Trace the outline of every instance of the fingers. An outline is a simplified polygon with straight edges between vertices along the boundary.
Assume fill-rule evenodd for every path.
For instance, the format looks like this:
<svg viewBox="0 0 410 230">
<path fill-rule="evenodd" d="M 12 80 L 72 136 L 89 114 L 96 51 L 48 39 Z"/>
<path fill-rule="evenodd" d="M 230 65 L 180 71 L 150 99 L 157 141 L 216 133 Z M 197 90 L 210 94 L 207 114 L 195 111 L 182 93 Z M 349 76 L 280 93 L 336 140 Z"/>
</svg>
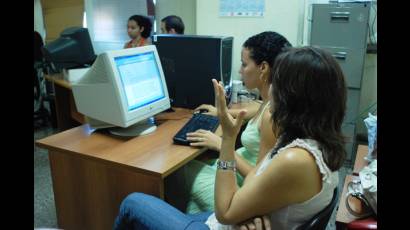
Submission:
<svg viewBox="0 0 410 230">
<path fill-rule="evenodd" d="M 226 103 L 225 94 L 223 86 L 214 79 L 212 79 L 213 85 L 214 86 L 215 98 L 217 110 L 221 112 L 221 114 L 225 114 L 227 112 Z"/>
<path fill-rule="evenodd" d="M 199 129 L 194 132 L 186 133 L 187 137 L 205 137 L 206 135 L 211 133 L 210 131 L 201 129 Z"/>
<path fill-rule="evenodd" d="M 206 104 L 203 104 L 194 109 L 194 111 L 197 111 L 201 109 L 207 109 L 205 108 Z"/>
<path fill-rule="evenodd" d="M 262 230 L 263 229 L 262 220 L 262 219 L 258 217 L 254 219 L 255 226 L 257 230 Z"/>
<path fill-rule="evenodd" d="M 218 84 L 216 80 L 214 79 L 212 79 L 212 81 L 214 89 L 215 103 L 215 107 L 218 108 L 219 104 L 219 99 L 218 101 L 219 95 Z"/>
<path fill-rule="evenodd" d="M 236 119 L 235 126 L 240 127 L 242 126 L 244 119 L 245 116 L 247 112 L 246 110 L 241 110 L 238 115 Z"/>
<path fill-rule="evenodd" d="M 186 139 L 190 141 L 199 142 L 205 142 L 207 139 L 205 137 L 197 136 L 187 136 L 187 137 Z"/>
<path fill-rule="evenodd" d="M 186 134 L 187 138 L 186 139 L 190 141 L 199 142 L 204 143 L 210 140 L 211 137 L 209 136 L 210 132 L 206 130 L 198 129 L 200 130 L 194 131 L 196 132 L 188 133 Z"/>
<path fill-rule="evenodd" d="M 202 134 L 206 134 L 211 133 L 209 130 L 199 129 L 195 131 Z"/>
<path fill-rule="evenodd" d="M 207 143 L 205 142 L 190 142 L 190 146 L 199 147 L 209 147 Z"/>
<path fill-rule="evenodd" d="M 265 230 L 271 230 L 271 228 L 269 216 L 265 215 L 263 217 L 263 223 L 265 227 Z"/>
<path fill-rule="evenodd" d="M 211 111 L 213 108 L 213 106 L 208 104 L 203 104 L 194 109 L 194 111 L 198 111 L 202 109 L 205 110 Z"/>
<path fill-rule="evenodd" d="M 251 222 L 247 224 L 247 228 L 250 230 L 256 230 L 256 226 Z"/>
<path fill-rule="evenodd" d="M 271 230 L 270 221 L 269 216 L 266 215 L 261 218 L 262 217 L 255 217 L 254 219 L 247 222 L 241 224 L 239 228 L 241 230 Z"/>
</svg>

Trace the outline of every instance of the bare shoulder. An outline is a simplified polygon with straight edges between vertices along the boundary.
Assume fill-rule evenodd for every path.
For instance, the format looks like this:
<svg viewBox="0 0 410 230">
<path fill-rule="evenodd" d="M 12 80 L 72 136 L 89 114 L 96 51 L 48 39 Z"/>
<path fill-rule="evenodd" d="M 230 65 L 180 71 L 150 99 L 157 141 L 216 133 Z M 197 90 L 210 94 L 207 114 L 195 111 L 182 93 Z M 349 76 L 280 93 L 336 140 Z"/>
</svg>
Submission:
<svg viewBox="0 0 410 230">
<path fill-rule="evenodd" d="M 282 176 L 295 181 L 303 181 L 307 178 L 318 172 L 318 167 L 313 156 L 306 150 L 301 148 L 295 147 L 297 148 L 289 148 L 284 150 L 277 154 L 267 168 L 267 171 L 276 172 L 271 175 L 279 172 Z"/>
<path fill-rule="evenodd" d="M 297 147 L 292 147 L 294 148 L 289 148 L 282 151 L 282 152 L 278 153 L 277 160 L 281 162 L 281 164 L 283 164 L 297 171 L 303 171 L 307 169 L 316 169 L 317 167 L 315 159 L 311 153 L 310 153 L 305 149 Z"/>
<path fill-rule="evenodd" d="M 296 147 L 294 148 L 285 149 L 276 156 L 276 165 L 280 165 L 285 177 L 293 181 L 291 185 L 292 189 L 293 198 L 295 202 L 301 202 L 306 200 L 312 197 L 316 194 L 320 192 L 322 185 L 321 178 L 321 174 L 315 159 L 313 155 L 303 148 Z"/>
</svg>

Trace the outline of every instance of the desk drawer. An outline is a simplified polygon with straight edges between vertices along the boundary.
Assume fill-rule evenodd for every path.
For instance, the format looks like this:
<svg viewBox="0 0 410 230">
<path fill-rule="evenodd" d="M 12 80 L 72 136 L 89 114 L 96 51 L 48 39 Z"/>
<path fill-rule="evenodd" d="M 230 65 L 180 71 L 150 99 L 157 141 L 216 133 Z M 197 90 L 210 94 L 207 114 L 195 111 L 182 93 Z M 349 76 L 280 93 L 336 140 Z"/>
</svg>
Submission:
<svg viewBox="0 0 410 230">
<path fill-rule="evenodd" d="M 311 18 L 310 45 L 319 45 L 358 48 L 361 49 L 365 49 L 368 29 L 368 25 L 370 4 L 361 4 L 355 3 L 351 4 L 311 4 Z"/>
<path fill-rule="evenodd" d="M 331 53 L 333 57 L 337 60 L 344 74 L 346 81 L 347 87 L 354 88 L 361 88 L 361 84 L 363 73 L 364 68 L 365 50 L 363 49 L 356 49 L 340 47 L 321 46 L 319 47 Z"/>
</svg>

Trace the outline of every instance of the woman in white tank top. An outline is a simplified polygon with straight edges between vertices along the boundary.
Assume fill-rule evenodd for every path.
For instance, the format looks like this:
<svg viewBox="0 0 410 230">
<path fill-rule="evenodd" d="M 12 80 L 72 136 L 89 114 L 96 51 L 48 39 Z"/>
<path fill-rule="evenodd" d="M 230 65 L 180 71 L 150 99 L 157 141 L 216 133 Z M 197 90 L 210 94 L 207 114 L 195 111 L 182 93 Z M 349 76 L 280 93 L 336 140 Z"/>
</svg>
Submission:
<svg viewBox="0 0 410 230">
<path fill-rule="evenodd" d="M 216 105 L 223 134 L 215 181 L 215 213 L 202 213 L 198 216 L 185 215 L 161 200 L 147 195 L 138 193 L 132 194 L 123 201 L 114 229 L 123 229 L 122 226 L 141 229 L 172 229 L 209 229 L 213 230 L 230 229 L 256 217 L 265 215 L 269 216 L 272 229 L 294 229 L 303 224 L 329 204 L 332 198 L 333 190 L 338 184 L 338 170 L 342 165 L 345 157 L 344 144 L 341 129 L 346 107 L 346 89 L 345 80 L 340 66 L 330 53 L 318 48 L 304 47 L 289 49 L 278 56 L 274 64 L 270 90 L 271 94 L 270 108 L 272 116 L 273 132 L 279 137 L 274 148 L 248 173 L 241 188 L 236 183 L 236 164 L 234 154 L 235 141 L 245 116 L 245 111 L 240 112 L 236 120 L 231 120 L 228 115 L 223 86 L 213 79 L 217 101 Z"/>
<path fill-rule="evenodd" d="M 242 121 L 243 113 L 233 122 L 227 118 L 225 102 L 222 86 L 214 81 L 214 85 L 218 98 L 218 114 L 223 131 L 223 139 L 215 187 L 215 213 L 208 218 L 206 223 L 210 229 L 233 229 L 233 224 L 237 224 L 256 216 L 269 215 L 272 229 L 294 229 L 306 222 L 329 204 L 332 198 L 334 189 L 338 183 L 338 175 L 337 170 L 342 166 L 345 155 L 341 128 L 346 106 L 346 88 L 343 74 L 336 60 L 328 53 L 320 49 L 311 47 L 294 48 L 278 56 L 273 67 L 274 71 L 271 81 L 271 109 L 274 131 L 279 137 L 276 145 L 246 178 L 241 188 L 235 186 L 233 149 L 235 141 L 232 137 L 236 137 Z"/>
</svg>

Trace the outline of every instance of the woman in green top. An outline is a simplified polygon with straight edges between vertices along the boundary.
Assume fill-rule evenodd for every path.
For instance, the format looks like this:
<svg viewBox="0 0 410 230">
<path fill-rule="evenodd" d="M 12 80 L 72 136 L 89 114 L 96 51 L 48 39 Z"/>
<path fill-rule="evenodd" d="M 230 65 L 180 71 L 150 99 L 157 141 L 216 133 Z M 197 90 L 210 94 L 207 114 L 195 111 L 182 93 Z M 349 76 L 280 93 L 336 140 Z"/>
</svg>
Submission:
<svg viewBox="0 0 410 230">
<path fill-rule="evenodd" d="M 247 117 L 249 121 L 241 136 L 242 147 L 236 150 L 235 158 L 237 165 L 237 182 L 240 187 L 244 178 L 251 169 L 264 157 L 268 150 L 272 148 L 276 142 L 273 132 L 269 109 L 269 86 L 268 82 L 276 56 L 286 47 L 292 46 L 283 36 L 275 32 L 263 32 L 249 38 L 243 45 L 241 56 L 241 60 L 242 64 L 239 72 L 246 88 L 249 89 L 258 89 L 262 98 L 257 109 L 250 109 L 247 113 Z M 193 213 L 214 210 L 214 186 L 216 170 L 215 160 L 205 161 L 193 160 L 186 165 L 172 176 L 166 183 L 167 200 L 182 209 L 186 209 L 186 213 Z M 196 146 L 207 147 L 213 150 L 219 151 L 221 146 L 221 137 L 211 132 L 203 130 L 199 130 L 195 132 L 187 134 L 187 139 L 191 141 L 191 146 Z M 216 116 L 216 109 L 211 105 L 202 105 L 195 110 L 204 109 L 209 111 L 207 113 Z M 239 110 L 229 110 L 232 120 L 237 115 Z"/>
</svg>

